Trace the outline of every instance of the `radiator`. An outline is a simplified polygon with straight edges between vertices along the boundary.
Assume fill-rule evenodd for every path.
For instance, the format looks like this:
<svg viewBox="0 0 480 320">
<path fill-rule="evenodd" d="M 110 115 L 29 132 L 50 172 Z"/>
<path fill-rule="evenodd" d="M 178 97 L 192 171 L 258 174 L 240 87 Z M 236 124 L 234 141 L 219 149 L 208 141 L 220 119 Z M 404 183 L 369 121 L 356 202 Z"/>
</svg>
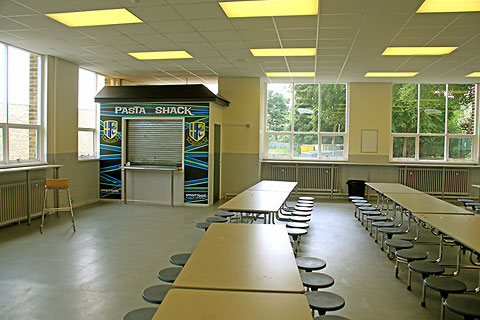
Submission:
<svg viewBox="0 0 480 320">
<path fill-rule="evenodd" d="M 267 176 L 262 178 L 269 180 L 288 181 L 294 181 L 298 182 L 297 188 L 297 192 L 310 192 L 315 193 L 326 192 L 330 193 L 335 192 L 339 192 L 338 183 L 338 168 L 330 166 L 314 166 L 292 165 L 269 165 L 267 170 L 265 171 Z"/>
<path fill-rule="evenodd" d="M 397 175 L 398 173 L 397 180 L 398 182 L 426 193 L 437 195 L 446 195 L 465 196 L 469 195 L 469 189 L 470 185 L 469 180 L 469 169 L 453 168 L 404 168 L 398 168 Z"/>
<path fill-rule="evenodd" d="M 27 186 L 26 181 L 22 183 L 19 183 L 0 185 L 0 225 L 4 225 L 25 220 L 27 219 Z M 45 184 L 45 180 L 36 180 L 30 182 L 31 202 L 32 217 L 40 215 L 43 207 L 43 201 Z"/>
</svg>

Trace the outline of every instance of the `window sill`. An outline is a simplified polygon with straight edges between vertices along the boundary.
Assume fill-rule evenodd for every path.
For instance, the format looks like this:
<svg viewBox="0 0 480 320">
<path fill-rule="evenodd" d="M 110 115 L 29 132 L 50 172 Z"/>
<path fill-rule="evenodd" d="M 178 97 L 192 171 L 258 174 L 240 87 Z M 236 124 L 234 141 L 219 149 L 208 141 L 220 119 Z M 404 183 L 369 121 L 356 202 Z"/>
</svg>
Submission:
<svg viewBox="0 0 480 320">
<path fill-rule="evenodd" d="M 99 161 L 101 159 L 98 157 L 81 157 L 83 158 L 78 158 L 78 161 L 81 162 Z"/>
<path fill-rule="evenodd" d="M 46 162 L 20 162 L 22 163 L 6 164 L 0 164 L 0 169 L 4 169 L 22 167 L 33 167 L 47 165 L 49 164 Z"/>
</svg>

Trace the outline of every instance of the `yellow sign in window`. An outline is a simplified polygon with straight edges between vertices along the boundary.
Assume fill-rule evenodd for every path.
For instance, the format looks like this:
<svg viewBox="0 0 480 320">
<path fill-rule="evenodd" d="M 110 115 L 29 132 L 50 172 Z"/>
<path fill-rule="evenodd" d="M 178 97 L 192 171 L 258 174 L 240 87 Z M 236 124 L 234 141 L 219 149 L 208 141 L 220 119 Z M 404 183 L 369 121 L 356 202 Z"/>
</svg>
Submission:
<svg viewBox="0 0 480 320">
<path fill-rule="evenodd" d="M 303 145 L 302 144 L 301 149 L 302 152 L 307 151 L 314 151 L 314 146 L 310 145 Z"/>
</svg>

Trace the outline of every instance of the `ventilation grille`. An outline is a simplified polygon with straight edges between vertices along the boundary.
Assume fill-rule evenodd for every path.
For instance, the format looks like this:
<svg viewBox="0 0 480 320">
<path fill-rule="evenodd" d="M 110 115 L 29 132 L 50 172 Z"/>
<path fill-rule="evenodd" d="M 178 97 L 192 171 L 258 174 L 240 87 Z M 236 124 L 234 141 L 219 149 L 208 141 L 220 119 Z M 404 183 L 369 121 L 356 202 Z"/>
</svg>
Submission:
<svg viewBox="0 0 480 320">
<path fill-rule="evenodd" d="M 464 195 L 469 195 L 469 169 L 451 168 L 398 168 L 398 182 L 423 192 L 435 195 L 455 195 L 459 196 Z"/>
</svg>

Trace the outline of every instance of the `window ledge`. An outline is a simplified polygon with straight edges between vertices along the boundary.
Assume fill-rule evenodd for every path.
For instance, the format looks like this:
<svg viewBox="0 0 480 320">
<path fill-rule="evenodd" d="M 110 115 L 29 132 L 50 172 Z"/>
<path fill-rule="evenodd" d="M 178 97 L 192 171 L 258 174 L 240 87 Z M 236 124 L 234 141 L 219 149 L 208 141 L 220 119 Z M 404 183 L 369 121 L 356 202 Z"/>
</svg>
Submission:
<svg viewBox="0 0 480 320">
<path fill-rule="evenodd" d="M 98 157 L 81 157 L 83 158 L 78 158 L 78 161 L 81 162 L 99 161 L 101 159 Z"/>
<path fill-rule="evenodd" d="M 22 162 L 24 163 L 20 163 L 0 164 L 0 169 L 5 169 L 23 167 L 33 167 L 47 165 L 49 164 L 46 162 Z"/>
</svg>

